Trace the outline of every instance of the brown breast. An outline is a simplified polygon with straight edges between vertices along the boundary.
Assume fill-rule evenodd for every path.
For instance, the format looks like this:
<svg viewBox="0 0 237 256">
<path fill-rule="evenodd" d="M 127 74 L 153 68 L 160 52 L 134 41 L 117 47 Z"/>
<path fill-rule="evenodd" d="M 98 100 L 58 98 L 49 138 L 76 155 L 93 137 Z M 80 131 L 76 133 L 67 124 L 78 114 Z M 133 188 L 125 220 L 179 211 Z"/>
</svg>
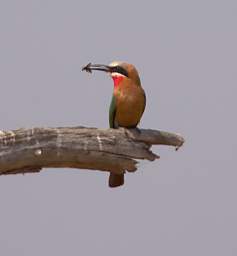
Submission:
<svg viewBox="0 0 237 256">
<path fill-rule="evenodd" d="M 134 84 L 130 83 L 124 83 L 124 84 L 115 89 L 114 94 L 116 101 L 116 109 L 115 122 L 119 125 L 117 126 L 126 127 L 136 127 L 140 120 L 144 111 L 145 103 L 145 95 L 144 91 L 141 86 L 138 86 Z"/>
</svg>

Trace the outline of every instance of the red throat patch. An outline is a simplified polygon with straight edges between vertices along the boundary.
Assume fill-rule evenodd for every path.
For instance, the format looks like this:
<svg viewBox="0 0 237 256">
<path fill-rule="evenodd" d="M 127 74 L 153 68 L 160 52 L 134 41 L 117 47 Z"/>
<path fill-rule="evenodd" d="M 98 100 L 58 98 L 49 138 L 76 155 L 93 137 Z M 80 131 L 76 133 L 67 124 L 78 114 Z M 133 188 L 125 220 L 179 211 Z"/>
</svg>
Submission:
<svg viewBox="0 0 237 256">
<path fill-rule="evenodd" d="M 112 78 L 114 82 L 114 88 L 118 87 L 120 82 L 123 80 L 123 76 L 112 76 Z"/>
</svg>

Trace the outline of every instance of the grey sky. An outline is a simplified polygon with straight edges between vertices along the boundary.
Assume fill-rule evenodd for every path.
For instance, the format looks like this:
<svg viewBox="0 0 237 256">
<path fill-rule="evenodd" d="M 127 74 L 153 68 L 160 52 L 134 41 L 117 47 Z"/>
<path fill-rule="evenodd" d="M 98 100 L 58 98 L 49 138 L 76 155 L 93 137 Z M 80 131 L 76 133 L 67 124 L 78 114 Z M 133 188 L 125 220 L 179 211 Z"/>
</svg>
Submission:
<svg viewBox="0 0 237 256">
<path fill-rule="evenodd" d="M 237 129 L 236 113 L 237 77 L 236 73 L 237 59 L 237 1 L 142 1 L 138 4 L 134 1 L 31 1 L 1 0 L 0 5 L 0 101 L 1 130 L 37 126 L 58 126 L 81 125 L 99 127 L 108 127 L 108 110 L 112 89 L 112 81 L 104 74 L 98 72 L 91 75 L 80 72 L 81 66 L 90 62 L 109 63 L 113 60 L 124 60 L 135 64 L 139 71 L 147 97 L 147 107 L 140 127 L 168 130 L 181 133 L 186 139 L 185 146 L 176 153 L 173 148 L 156 147 L 155 151 L 161 155 L 161 160 L 150 163 L 141 163 L 138 171 L 133 174 L 127 174 L 125 186 L 114 190 L 107 188 L 107 173 L 78 170 L 47 170 L 39 174 L 0 177 L 0 200 L 1 204 L 0 233 L 0 255 L 8 256 L 49 255 L 115 255 L 210 256 L 237 255 L 236 159 L 237 141 L 235 134 Z"/>
</svg>

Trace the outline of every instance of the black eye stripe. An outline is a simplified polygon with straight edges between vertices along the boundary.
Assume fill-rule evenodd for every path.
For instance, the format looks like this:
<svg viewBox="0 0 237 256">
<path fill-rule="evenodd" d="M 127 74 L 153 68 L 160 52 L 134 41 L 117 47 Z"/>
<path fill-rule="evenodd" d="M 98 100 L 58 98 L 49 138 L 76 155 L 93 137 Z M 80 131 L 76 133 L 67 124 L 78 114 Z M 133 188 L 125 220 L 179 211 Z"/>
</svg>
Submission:
<svg viewBox="0 0 237 256">
<path fill-rule="evenodd" d="M 116 66 L 112 68 L 112 71 L 118 73 L 119 73 L 127 77 L 128 77 L 128 73 L 125 69 L 120 66 Z"/>
</svg>

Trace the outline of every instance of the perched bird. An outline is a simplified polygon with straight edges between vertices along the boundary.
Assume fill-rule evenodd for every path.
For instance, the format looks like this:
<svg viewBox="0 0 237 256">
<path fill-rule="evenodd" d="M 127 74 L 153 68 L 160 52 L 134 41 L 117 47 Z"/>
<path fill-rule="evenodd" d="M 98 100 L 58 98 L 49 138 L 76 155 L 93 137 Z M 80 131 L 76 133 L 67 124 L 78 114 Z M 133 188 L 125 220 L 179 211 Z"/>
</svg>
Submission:
<svg viewBox="0 0 237 256">
<path fill-rule="evenodd" d="M 109 65 L 95 64 L 90 63 L 81 69 L 91 73 L 93 69 L 94 70 L 104 71 L 108 73 L 112 78 L 114 83 L 114 89 L 109 111 L 109 120 L 110 128 L 116 128 L 120 127 L 131 128 L 136 128 L 141 118 L 145 108 L 146 102 L 146 98 L 145 93 L 142 87 L 138 72 L 134 66 L 130 64 L 123 62 L 113 62 Z M 109 182 L 109 187 L 115 187 L 120 186 L 124 184 L 124 174 L 118 174 L 110 173 Z"/>
</svg>

